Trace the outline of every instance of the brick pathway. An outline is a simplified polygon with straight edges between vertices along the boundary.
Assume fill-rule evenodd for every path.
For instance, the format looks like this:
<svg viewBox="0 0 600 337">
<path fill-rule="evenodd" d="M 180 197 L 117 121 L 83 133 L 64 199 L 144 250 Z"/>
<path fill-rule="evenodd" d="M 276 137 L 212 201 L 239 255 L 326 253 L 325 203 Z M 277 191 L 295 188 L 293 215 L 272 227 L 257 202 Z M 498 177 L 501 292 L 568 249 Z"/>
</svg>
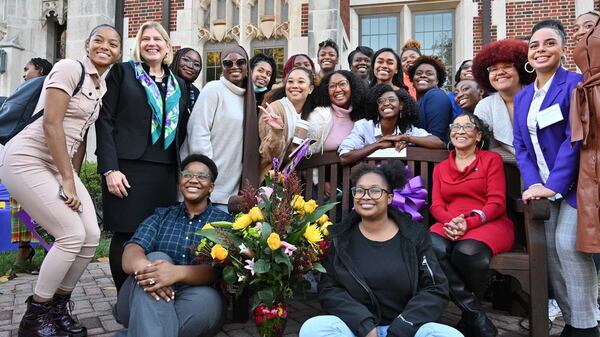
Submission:
<svg viewBox="0 0 600 337">
<path fill-rule="evenodd" d="M 104 337 L 113 336 L 115 331 L 122 327 L 111 316 L 111 307 L 116 301 L 116 292 L 111 279 L 108 263 L 91 263 L 85 273 L 73 294 L 75 305 L 74 313 L 78 318 L 88 329 L 89 337 Z M 18 325 L 25 308 L 24 301 L 32 292 L 36 276 L 26 274 L 0 285 L 0 337 L 16 337 Z M 286 337 L 296 337 L 301 323 L 320 312 L 319 304 L 314 297 L 306 300 L 293 300 L 289 304 L 290 317 L 286 331 Z M 527 331 L 519 327 L 520 317 L 509 316 L 504 313 L 492 312 L 490 317 L 499 329 L 499 336 L 506 337 L 528 336 Z M 243 337 L 258 336 L 253 324 L 250 320 L 247 324 L 226 324 L 216 337 Z M 459 310 L 452 304 L 442 318 L 444 323 L 455 323 L 459 318 Z M 562 320 L 557 319 L 552 330 L 552 336 L 558 336 L 563 326 Z"/>
</svg>

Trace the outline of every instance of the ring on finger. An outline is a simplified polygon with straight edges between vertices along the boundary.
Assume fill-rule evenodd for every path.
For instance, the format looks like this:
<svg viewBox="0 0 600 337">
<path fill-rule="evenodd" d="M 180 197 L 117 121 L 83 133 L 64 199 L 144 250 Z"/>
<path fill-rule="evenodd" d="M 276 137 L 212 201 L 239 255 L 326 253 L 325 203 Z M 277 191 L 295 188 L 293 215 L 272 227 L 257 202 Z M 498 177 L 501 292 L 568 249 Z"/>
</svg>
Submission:
<svg viewBox="0 0 600 337">
<path fill-rule="evenodd" d="M 151 285 L 154 285 L 156 283 L 154 279 L 152 277 L 149 281 L 150 286 Z"/>
</svg>

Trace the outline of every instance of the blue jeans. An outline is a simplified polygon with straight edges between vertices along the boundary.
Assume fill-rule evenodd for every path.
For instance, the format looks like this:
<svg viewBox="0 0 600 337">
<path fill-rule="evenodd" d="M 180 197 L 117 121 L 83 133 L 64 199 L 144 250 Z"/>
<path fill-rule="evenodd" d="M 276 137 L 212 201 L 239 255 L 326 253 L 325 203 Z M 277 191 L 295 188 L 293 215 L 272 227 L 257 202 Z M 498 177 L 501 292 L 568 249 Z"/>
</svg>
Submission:
<svg viewBox="0 0 600 337">
<path fill-rule="evenodd" d="M 341 319 L 336 316 L 330 315 L 324 315 L 311 318 L 304 323 L 300 330 L 299 337 L 355 337 L 355 336 L 350 329 Z M 414 336 L 415 337 L 463 337 L 463 335 L 457 330 L 452 327 L 443 324 L 433 323 L 427 323 L 420 327 Z M 378 337 L 383 337 L 387 336 L 387 331 L 389 326 L 378 326 L 377 331 Z"/>
</svg>

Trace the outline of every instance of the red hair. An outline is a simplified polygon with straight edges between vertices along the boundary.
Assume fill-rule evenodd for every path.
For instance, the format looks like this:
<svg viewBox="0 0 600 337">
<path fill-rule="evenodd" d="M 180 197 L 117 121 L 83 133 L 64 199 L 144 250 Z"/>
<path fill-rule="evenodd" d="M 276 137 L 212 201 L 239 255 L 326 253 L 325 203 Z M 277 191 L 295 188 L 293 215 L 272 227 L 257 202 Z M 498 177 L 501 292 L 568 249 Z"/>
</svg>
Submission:
<svg viewBox="0 0 600 337">
<path fill-rule="evenodd" d="M 520 84 L 527 85 L 531 83 L 535 80 L 535 73 L 527 73 L 524 67 L 527 62 L 528 45 L 526 41 L 517 39 L 506 39 L 493 42 L 485 45 L 473 60 L 472 69 L 473 76 L 480 86 L 487 92 L 496 92 L 489 80 L 489 74 L 487 68 L 495 64 L 504 62 L 507 63 L 513 63 L 519 75 Z"/>
</svg>

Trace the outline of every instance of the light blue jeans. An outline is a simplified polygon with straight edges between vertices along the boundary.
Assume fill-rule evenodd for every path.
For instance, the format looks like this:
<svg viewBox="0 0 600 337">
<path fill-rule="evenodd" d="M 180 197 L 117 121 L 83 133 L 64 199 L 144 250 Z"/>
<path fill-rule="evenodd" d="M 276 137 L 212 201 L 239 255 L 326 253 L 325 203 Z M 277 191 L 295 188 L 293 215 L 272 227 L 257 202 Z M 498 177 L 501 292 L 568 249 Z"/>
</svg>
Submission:
<svg viewBox="0 0 600 337">
<path fill-rule="evenodd" d="M 309 319 L 301 327 L 299 335 L 301 337 L 355 337 L 355 336 L 350 329 L 341 319 L 336 316 L 330 315 L 321 315 Z M 443 324 L 431 322 L 433 323 L 427 323 L 420 327 L 414 336 L 415 337 L 465 337 L 460 332 L 452 327 Z M 388 326 L 378 326 L 377 331 L 378 337 L 386 337 L 387 335 Z"/>
</svg>

